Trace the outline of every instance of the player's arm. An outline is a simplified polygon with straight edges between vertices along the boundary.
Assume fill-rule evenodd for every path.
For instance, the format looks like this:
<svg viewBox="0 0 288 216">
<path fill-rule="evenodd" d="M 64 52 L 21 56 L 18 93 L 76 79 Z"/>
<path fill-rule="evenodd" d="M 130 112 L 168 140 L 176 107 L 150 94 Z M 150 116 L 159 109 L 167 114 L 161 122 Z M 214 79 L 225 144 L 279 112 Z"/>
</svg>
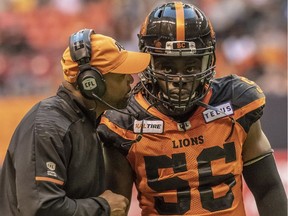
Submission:
<svg viewBox="0 0 288 216">
<path fill-rule="evenodd" d="M 116 149 L 112 147 L 104 147 L 105 170 L 106 172 L 106 184 L 107 188 L 115 193 L 120 194 L 126 197 L 129 201 L 130 203 L 131 199 L 133 182 L 133 174 L 132 170 L 128 161 L 123 154 L 122 154 Z M 130 208 L 127 208 L 127 212 L 128 210 Z"/>
<path fill-rule="evenodd" d="M 261 216 L 271 216 L 269 215 L 278 216 L 287 216 L 287 199 L 284 188 L 279 175 L 275 162 L 270 144 L 267 138 L 261 128 L 260 120 L 257 120 L 251 127 L 248 133 L 247 138 L 245 142 L 243 147 L 243 151 L 242 155 L 244 163 L 243 174 L 245 180 L 249 188 L 254 195 L 258 210 Z"/>
</svg>

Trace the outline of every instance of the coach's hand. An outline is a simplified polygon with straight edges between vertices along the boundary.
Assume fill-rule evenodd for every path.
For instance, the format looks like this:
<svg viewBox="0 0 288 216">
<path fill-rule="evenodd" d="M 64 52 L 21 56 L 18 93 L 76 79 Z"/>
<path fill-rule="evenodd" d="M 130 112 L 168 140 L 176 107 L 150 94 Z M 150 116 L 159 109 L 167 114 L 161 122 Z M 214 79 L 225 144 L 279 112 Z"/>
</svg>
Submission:
<svg viewBox="0 0 288 216">
<path fill-rule="evenodd" d="M 126 215 L 126 211 L 129 204 L 129 200 L 125 197 L 119 194 L 114 193 L 110 190 L 107 190 L 102 194 L 99 196 L 103 198 L 109 203 L 110 206 L 111 216 L 124 216 Z"/>
</svg>

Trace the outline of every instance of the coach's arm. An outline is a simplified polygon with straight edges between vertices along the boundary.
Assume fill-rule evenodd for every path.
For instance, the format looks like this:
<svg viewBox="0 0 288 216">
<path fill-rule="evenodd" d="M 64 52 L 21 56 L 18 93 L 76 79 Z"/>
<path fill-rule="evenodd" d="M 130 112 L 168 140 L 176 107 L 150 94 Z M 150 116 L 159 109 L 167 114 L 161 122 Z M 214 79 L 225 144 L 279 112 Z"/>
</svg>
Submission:
<svg viewBox="0 0 288 216">
<path fill-rule="evenodd" d="M 124 196 L 128 199 L 130 204 L 132 194 L 133 178 L 133 172 L 130 165 L 128 161 L 123 154 L 122 154 L 116 149 L 112 147 L 106 147 L 105 145 L 104 150 L 105 167 L 106 181 L 106 188 L 110 190 L 115 193 L 120 194 Z M 129 209 L 129 207 L 128 206 L 127 209 L 127 213 Z"/>
</svg>

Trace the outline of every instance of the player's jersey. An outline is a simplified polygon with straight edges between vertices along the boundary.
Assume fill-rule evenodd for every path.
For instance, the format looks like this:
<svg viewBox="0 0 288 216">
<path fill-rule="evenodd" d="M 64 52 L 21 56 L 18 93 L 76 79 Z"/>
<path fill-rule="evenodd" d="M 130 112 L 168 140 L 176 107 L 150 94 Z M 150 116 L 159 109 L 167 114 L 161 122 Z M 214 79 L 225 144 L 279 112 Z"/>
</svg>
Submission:
<svg viewBox="0 0 288 216">
<path fill-rule="evenodd" d="M 186 215 L 241 216 L 245 215 L 242 193 L 242 171 L 243 163 L 241 155 L 244 142 L 251 125 L 261 117 L 265 103 L 265 97 L 260 88 L 253 82 L 235 75 L 225 77 L 214 80 L 210 91 L 202 102 L 211 106 L 209 108 L 199 107 L 193 115 L 185 122 L 176 122 L 153 107 L 149 108 L 149 104 L 143 97 L 141 93 L 135 94 L 126 110 L 137 115 L 137 119 L 131 116 L 111 111 L 106 112 L 102 119 L 102 124 L 99 128 L 100 135 L 104 142 L 117 148 L 127 157 L 136 175 L 135 183 L 139 193 L 138 198 L 143 215 Z"/>
</svg>

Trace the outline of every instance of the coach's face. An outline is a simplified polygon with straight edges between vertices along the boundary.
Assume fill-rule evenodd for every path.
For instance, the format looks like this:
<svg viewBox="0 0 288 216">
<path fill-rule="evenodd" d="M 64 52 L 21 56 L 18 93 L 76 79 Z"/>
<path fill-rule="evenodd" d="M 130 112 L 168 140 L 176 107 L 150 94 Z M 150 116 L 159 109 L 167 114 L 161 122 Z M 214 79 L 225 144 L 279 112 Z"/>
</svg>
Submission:
<svg viewBox="0 0 288 216">
<path fill-rule="evenodd" d="M 103 100 L 114 107 L 121 109 L 125 108 L 127 105 L 131 90 L 131 86 L 130 86 L 133 82 L 134 81 L 133 77 L 129 74 L 121 74 L 109 73 L 104 75 L 105 82 L 106 86 L 106 91 L 102 98 L 102 100 Z"/>
</svg>

